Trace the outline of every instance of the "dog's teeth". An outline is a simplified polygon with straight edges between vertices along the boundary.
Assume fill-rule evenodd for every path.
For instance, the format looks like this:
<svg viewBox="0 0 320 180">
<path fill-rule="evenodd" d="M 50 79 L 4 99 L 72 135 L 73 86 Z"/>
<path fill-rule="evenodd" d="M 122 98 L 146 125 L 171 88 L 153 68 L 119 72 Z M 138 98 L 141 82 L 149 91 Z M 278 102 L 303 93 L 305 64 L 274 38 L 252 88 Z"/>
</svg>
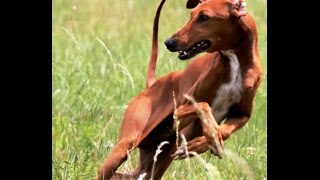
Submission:
<svg viewBox="0 0 320 180">
<path fill-rule="evenodd" d="M 183 55 L 187 55 L 188 53 L 185 51 L 183 51 Z"/>
<path fill-rule="evenodd" d="M 199 47 L 202 45 L 200 44 L 196 45 Z"/>
<path fill-rule="evenodd" d="M 191 48 L 194 50 L 197 48 L 195 47 Z"/>
</svg>

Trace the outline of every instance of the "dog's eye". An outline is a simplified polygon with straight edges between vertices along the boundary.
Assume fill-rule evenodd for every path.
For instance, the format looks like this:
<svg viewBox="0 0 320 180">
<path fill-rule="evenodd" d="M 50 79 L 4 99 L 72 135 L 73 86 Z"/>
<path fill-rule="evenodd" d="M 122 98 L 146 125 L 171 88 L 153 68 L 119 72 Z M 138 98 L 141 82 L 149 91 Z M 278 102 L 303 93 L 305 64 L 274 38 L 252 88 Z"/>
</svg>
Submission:
<svg viewBox="0 0 320 180">
<path fill-rule="evenodd" d="M 208 16 L 204 15 L 199 15 L 198 20 L 199 22 L 203 22 L 208 20 L 210 18 Z"/>
</svg>

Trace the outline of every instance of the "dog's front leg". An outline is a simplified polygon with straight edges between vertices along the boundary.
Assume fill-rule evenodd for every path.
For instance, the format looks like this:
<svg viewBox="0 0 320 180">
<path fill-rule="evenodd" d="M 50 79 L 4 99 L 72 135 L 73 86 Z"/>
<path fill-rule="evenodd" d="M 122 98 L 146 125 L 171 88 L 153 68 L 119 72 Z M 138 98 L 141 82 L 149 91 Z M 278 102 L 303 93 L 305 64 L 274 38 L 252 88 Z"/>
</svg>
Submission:
<svg viewBox="0 0 320 180">
<path fill-rule="evenodd" d="M 231 134 L 232 134 L 236 131 L 241 128 L 246 124 L 250 117 L 246 116 L 240 116 L 242 117 L 234 118 L 228 118 L 223 125 L 220 126 L 220 132 L 222 136 L 222 139 L 225 140 L 229 138 Z M 195 138 L 188 142 L 187 143 L 187 150 L 191 152 L 195 152 L 199 154 L 203 153 L 209 150 L 209 145 L 207 141 L 205 136 L 201 136 Z M 176 153 L 175 152 L 176 159 L 177 159 L 181 160 L 187 158 L 187 155 L 184 149 L 178 149 Z M 189 154 L 189 158 L 190 157 L 194 156 L 191 154 Z"/>
<path fill-rule="evenodd" d="M 229 138 L 231 134 L 232 134 L 236 131 L 241 128 L 248 122 L 249 118 L 248 116 L 242 116 L 238 118 L 230 118 L 226 119 L 225 123 L 222 125 L 220 127 L 221 132 L 223 140 L 225 140 Z"/>
<path fill-rule="evenodd" d="M 194 155 L 195 154 L 188 153 L 185 151 L 192 152 L 196 152 L 197 154 L 201 154 L 205 152 L 209 149 L 209 144 L 208 144 L 205 136 L 201 136 L 195 138 L 190 141 L 187 142 L 187 147 L 183 146 L 180 146 L 177 150 L 172 156 L 176 156 L 175 157 L 176 160 L 180 160 L 184 159 L 188 157 L 193 157 Z"/>
<path fill-rule="evenodd" d="M 219 157 L 220 158 L 222 158 L 223 141 L 219 126 L 214 118 L 212 114 L 211 107 L 205 102 L 201 102 L 197 104 L 198 108 L 193 105 L 187 104 L 179 106 L 177 110 L 174 113 L 175 118 L 176 116 L 177 121 L 175 121 L 174 126 L 174 130 L 178 129 L 179 131 L 181 130 L 188 125 L 193 121 L 197 119 L 200 119 L 202 126 L 203 130 L 203 134 L 207 143 L 209 148 L 212 149 L 213 153 Z"/>
</svg>

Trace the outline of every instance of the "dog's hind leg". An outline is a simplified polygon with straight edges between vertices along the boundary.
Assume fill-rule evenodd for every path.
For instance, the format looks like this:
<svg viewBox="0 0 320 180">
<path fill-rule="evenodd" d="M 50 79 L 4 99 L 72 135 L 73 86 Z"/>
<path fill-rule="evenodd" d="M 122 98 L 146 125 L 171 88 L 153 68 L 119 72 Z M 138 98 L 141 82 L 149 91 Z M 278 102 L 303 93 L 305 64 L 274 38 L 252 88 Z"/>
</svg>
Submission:
<svg viewBox="0 0 320 180">
<path fill-rule="evenodd" d="M 151 148 L 140 149 L 140 161 L 138 166 L 135 170 L 133 174 L 134 179 L 138 179 L 139 177 L 144 175 L 144 179 L 150 179 L 157 180 L 161 179 L 162 176 L 173 160 L 175 158 L 174 157 L 170 155 L 173 154 L 176 150 L 175 139 L 175 135 L 173 135 L 164 140 L 169 142 L 169 144 L 164 144 L 161 148 L 161 152 L 157 156 L 157 160 L 158 161 L 154 162 L 154 158 L 157 150 L 157 145 L 153 145 L 149 147 Z"/>
<path fill-rule="evenodd" d="M 121 174 L 116 175 L 116 171 L 121 164 L 127 159 L 127 151 L 133 150 L 134 143 L 136 142 L 138 135 L 143 129 L 150 115 L 151 107 L 149 98 L 143 95 L 140 95 L 135 98 L 132 101 L 129 105 L 125 113 L 122 123 L 118 142 L 103 163 L 98 173 L 97 180 L 110 179 L 113 175 L 118 176 Z M 129 178 L 124 178 L 127 179 Z"/>
<path fill-rule="evenodd" d="M 131 138 L 124 138 L 117 143 L 111 152 L 105 160 L 98 173 L 97 179 L 100 180 L 105 180 L 110 179 L 114 174 L 115 176 L 115 177 L 120 175 L 121 174 L 117 174 L 116 171 L 121 164 L 127 159 L 127 151 L 131 150 L 131 149 L 133 146 L 135 139 Z"/>
</svg>

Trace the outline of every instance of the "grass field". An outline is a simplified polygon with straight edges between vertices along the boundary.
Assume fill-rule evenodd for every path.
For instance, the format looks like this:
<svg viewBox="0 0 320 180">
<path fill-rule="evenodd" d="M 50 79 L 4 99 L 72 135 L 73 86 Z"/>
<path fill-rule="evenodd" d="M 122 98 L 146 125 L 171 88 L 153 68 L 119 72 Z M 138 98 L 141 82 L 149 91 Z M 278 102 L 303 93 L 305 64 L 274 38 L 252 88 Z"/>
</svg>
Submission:
<svg viewBox="0 0 320 180">
<path fill-rule="evenodd" d="M 152 23 L 156 8 L 160 0 L 124 0 L 120 1 L 110 0 L 54 0 L 52 3 L 53 7 L 52 22 L 52 68 L 53 72 L 52 81 L 53 85 L 52 94 L 52 176 L 54 180 L 63 179 L 85 180 L 94 179 L 100 164 L 116 142 L 123 113 L 128 102 L 144 88 L 146 71 L 150 52 Z M 254 113 L 247 125 L 225 142 L 226 155 L 224 159 L 220 160 L 208 153 L 201 154 L 201 158 L 216 168 L 215 173 L 221 176 L 215 179 L 229 180 L 256 179 L 266 179 L 267 161 L 267 144 L 266 91 L 267 87 L 266 72 L 267 47 L 266 0 L 246 0 L 248 12 L 252 14 L 256 20 L 258 25 L 260 55 L 263 61 L 264 69 L 264 80 L 255 99 Z M 185 8 L 186 0 L 167 0 L 160 18 L 159 41 L 159 58 L 157 70 L 157 78 L 171 71 L 181 70 L 187 65 L 187 61 L 179 61 L 176 53 L 170 53 L 165 47 L 163 43 L 169 36 L 185 24 L 189 18 L 190 11 Z M 166 172 L 163 179 L 207 179 L 207 173 L 204 165 L 196 158 L 192 158 L 188 161 L 175 161 Z M 138 153 L 133 153 L 130 160 L 119 169 L 126 172 L 133 168 L 137 160 Z"/>
</svg>

